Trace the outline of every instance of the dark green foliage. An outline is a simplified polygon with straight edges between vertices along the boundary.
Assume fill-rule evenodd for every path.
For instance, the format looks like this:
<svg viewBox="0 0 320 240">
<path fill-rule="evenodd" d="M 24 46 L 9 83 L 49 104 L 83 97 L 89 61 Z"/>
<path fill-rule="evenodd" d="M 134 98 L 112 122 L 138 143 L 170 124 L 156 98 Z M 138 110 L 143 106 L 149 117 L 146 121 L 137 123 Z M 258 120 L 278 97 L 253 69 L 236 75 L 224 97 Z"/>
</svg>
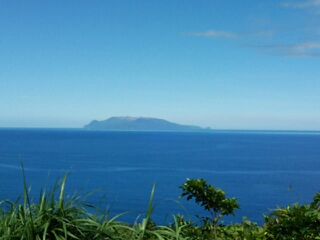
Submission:
<svg viewBox="0 0 320 240">
<path fill-rule="evenodd" d="M 222 218 L 227 215 L 234 214 L 235 210 L 239 208 L 238 201 L 234 198 L 226 198 L 225 192 L 210 185 L 203 179 L 189 179 L 181 186 L 182 192 L 182 197 L 186 197 L 188 201 L 189 200 L 194 199 L 196 203 L 200 205 L 212 215 L 211 223 L 216 226 Z M 207 223 L 208 219 L 205 219 Z"/>
<path fill-rule="evenodd" d="M 192 236 L 191 240 L 207 240 L 211 239 L 224 240 L 265 240 L 264 235 L 264 229 L 256 224 L 248 220 L 244 220 L 242 223 L 238 224 L 223 226 L 219 226 L 216 228 L 216 232 L 209 231 L 206 226 L 198 226 L 194 224 L 194 223 L 190 221 L 186 221 L 182 216 L 176 217 L 180 223 L 185 226 L 183 231 L 186 236 Z"/>
<path fill-rule="evenodd" d="M 263 240 L 265 239 L 264 234 L 264 230 L 255 223 L 252 222 L 248 220 L 244 220 L 243 223 L 226 226 L 222 229 L 221 239 L 228 239 L 233 240 L 231 239 L 256 240 Z"/>
<path fill-rule="evenodd" d="M 309 205 L 298 205 L 298 204 L 282 209 L 278 209 L 265 219 L 266 223 L 265 225 L 266 237 L 267 240 L 281 239 L 286 240 L 311 240 L 320 239 L 320 192 L 314 198 L 313 202 Z"/>
</svg>

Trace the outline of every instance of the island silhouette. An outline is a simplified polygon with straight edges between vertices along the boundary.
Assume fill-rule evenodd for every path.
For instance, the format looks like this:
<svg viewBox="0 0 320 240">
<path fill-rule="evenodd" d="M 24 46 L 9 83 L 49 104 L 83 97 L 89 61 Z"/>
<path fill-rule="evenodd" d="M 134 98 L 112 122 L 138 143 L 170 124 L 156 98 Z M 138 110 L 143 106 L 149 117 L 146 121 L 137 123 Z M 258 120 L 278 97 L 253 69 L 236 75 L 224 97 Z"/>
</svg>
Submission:
<svg viewBox="0 0 320 240">
<path fill-rule="evenodd" d="M 100 121 L 96 120 L 91 121 L 90 123 L 84 126 L 85 129 L 92 130 L 115 131 L 169 131 L 188 132 L 192 132 L 211 131 L 211 128 L 204 128 L 197 126 L 180 124 L 157 118 L 141 117 L 131 117 L 127 116 L 125 117 L 122 116 L 118 117 L 111 117 L 105 120 Z"/>
</svg>

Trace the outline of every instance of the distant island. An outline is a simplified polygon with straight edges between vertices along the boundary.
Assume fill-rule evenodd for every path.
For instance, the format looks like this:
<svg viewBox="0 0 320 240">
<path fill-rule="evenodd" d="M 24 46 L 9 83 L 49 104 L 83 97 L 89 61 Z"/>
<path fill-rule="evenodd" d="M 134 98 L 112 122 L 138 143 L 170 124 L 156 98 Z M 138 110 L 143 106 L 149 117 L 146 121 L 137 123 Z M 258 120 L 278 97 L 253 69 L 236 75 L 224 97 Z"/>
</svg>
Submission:
<svg viewBox="0 0 320 240">
<path fill-rule="evenodd" d="M 140 117 L 112 117 L 105 120 L 100 121 L 94 120 L 88 124 L 84 126 L 84 129 L 92 130 L 115 131 L 169 131 L 190 132 L 196 132 L 211 131 L 211 128 L 204 128 L 196 126 L 188 125 L 183 125 L 175 123 L 163 119 Z"/>
</svg>

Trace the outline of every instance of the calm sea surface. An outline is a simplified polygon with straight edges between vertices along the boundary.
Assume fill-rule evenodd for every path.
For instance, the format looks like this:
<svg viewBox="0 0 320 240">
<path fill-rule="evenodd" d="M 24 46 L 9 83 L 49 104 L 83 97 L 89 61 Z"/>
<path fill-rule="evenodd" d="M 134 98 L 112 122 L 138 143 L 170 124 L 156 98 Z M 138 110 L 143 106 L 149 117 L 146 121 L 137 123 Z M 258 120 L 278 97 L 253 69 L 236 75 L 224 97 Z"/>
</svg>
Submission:
<svg viewBox="0 0 320 240">
<path fill-rule="evenodd" d="M 310 202 L 315 193 L 320 191 L 320 133 L 285 133 L 239 132 L 191 133 L 101 132 L 77 130 L 15 129 L 0 129 L 0 199 L 16 200 L 23 193 L 22 175 L 20 163 L 23 162 L 32 196 L 36 199 L 41 189 L 50 186 L 64 174 L 69 173 L 68 192 L 71 195 L 75 193 L 86 195 L 84 200 L 98 206 L 102 210 L 108 209 L 112 214 L 128 212 L 123 221 L 133 221 L 146 210 L 152 185 L 156 183 L 155 208 L 154 219 L 159 222 L 170 222 L 172 213 L 179 213 L 189 216 L 202 213 L 196 205 L 179 199 L 180 191 L 179 186 L 188 178 L 204 178 L 214 185 L 226 191 L 229 196 L 239 198 L 241 208 L 234 218 L 230 218 L 226 221 L 239 221 L 245 216 L 261 223 L 264 215 L 277 207 L 297 202 L 304 203 Z"/>
</svg>

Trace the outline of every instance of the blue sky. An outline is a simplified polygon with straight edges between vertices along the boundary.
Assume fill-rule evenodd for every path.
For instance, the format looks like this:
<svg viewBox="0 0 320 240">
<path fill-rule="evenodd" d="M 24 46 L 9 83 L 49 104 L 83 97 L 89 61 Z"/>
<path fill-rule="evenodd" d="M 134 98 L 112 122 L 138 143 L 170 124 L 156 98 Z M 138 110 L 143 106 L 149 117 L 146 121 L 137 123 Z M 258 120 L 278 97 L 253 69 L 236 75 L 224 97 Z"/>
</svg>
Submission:
<svg viewBox="0 0 320 240">
<path fill-rule="evenodd" d="M 280 1 L 240 0 L 144 0 L 38 1 L 0 0 L 0 127 L 79 127 L 94 119 L 104 119 L 111 116 L 142 116 L 163 118 L 177 122 L 223 129 L 277 129 L 320 130 L 320 0 Z"/>
</svg>

